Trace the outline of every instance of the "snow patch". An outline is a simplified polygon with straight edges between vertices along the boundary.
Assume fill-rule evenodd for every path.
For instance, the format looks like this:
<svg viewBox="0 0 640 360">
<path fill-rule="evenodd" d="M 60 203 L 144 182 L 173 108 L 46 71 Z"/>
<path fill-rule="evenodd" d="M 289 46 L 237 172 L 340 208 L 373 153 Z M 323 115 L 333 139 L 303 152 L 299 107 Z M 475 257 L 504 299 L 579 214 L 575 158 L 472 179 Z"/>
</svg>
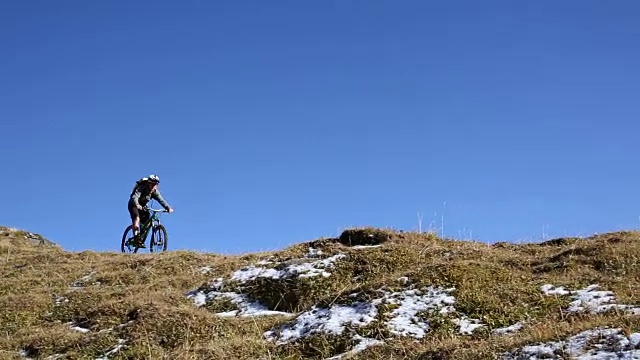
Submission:
<svg viewBox="0 0 640 360">
<path fill-rule="evenodd" d="M 335 305 L 328 308 L 320 308 L 315 306 L 310 310 L 303 313 L 296 318 L 294 323 L 288 326 L 285 326 L 278 330 L 271 330 L 264 333 L 266 339 L 272 341 L 276 341 L 276 344 L 284 344 L 295 341 L 301 338 L 310 336 L 315 334 L 324 333 L 332 335 L 341 335 L 345 329 L 345 325 L 363 326 L 367 325 L 374 321 L 378 313 L 377 309 L 373 304 L 364 302 L 357 302 L 350 305 Z"/>
<path fill-rule="evenodd" d="M 556 287 L 550 284 L 546 284 L 541 286 L 541 291 L 546 295 L 567 295 L 571 293 L 571 292 L 567 290 L 563 287 Z"/>
<path fill-rule="evenodd" d="M 66 358 L 66 355 L 60 354 L 54 354 L 45 358 L 45 360 L 55 360 L 62 359 Z"/>
<path fill-rule="evenodd" d="M 417 338 L 423 338 L 429 329 L 429 325 L 424 321 L 417 317 L 418 312 L 430 310 L 436 310 L 442 314 L 448 313 L 455 310 L 452 306 L 455 302 L 455 298 L 447 293 L 454 290 L 453 288 L 449 289 L 444 289 L 429 287 L 424 292 L 419 290 L 407 290 L 400 292 L 388 293 L 383 298 L 374 300 L 373 303 L 377 305 L 383 302 L 400 306 L 391 312 L 391 319 L 387 322 L 387 326 L 393 334 L 404 336 L 411 336 Z"/>
<path fill-rule="evenodd" d="M 640 340 L 640 333 L 635 333 L 625 336 L 621 329 L 601 328 L 587 330 L 570 337 L 566 340 L 558 341 L 553 341 L 525 346 L 512 352 L 504 353 L 500 359 L 505 360 L 530 359 L 535 360 L 540 359 L 559 358 L 563 355 L 567 355 L 573 358 L 596 360 L 617 359 L 640 359 L 640 349 L 636 349 L 637 345 Z"/>
<path fill-rule="evenodd" d="M 340 259 L 344 258 L 348 255 L 342 253 L 326 258 L 314 261 L 288 265 L 283 269 L 270 268 L 251 266 L 245 267 L 234 272 L 231 277 L 231 280 L 238 281 L 242 283 L 260 278 L 284 279 L 288 279 L 296 277 L 302 278 L 319 276 L 328 277 L 332 274 L 324 270 L 334 267 L 336 262 Z"/>
<path fill-rule="evenodd" d="M 328 277 L 332 274 L 326 270 L 333 268 L 338 260 L 345 258 L 347 254 L 341 253 L 325 258 L 320 258 L 325 253 L 317 248 L 310 247 L 307 254 L 302 258 L 289 260 L 287 264 L 280 262 L 269 268 L 260 265 L 274 264 L 271 257 L 265 260 L 260 260 L 254 265 L 247 266 L 233 272 L 229 280 L 242 284 L 261 278 L 268 278 L 282 280 L 294 278 L 309 278 L 319 276 Z M 213 283 L 204 288 L 187 293 L 187 298 L 192 298 L 196 306 L 204 306 L 208 299 L 227 298 L 240 307 L 238 311 L 218 314 L 224 316 L 233 316 L 289 314 L 281 312 L 273 312 L 256 302 L 249 302 L 245 296 L 232 292 L 221 292 L 222 288 L 225 282 L 224 278 L 217 278 Z M 203 273 L 208 273 L 212 268 L 204 267 L 199 270 Z"/>
<path fill-rule="evenodd" d="M 519 322 L 517 323 L 506 327 L 494 329 L 492 332 L 497 335 L 506 335 L 514 333 L 520 330 L 521 330 L 524 325 L 524 323 L 523 322 Z"/>
<path fill-rule="evenodd" d="M 314 258 L 312 257 L 317 257 L 323 255 L 324 253 L 322 250 L 313 248 L 309 248 L 308 254 L 307 257 Z"/>
<path fill-rule="evenodd" d="M 252 316 L 279 315 L 292 315 L 288 313 L 270 310 L 259 302 L 251 301 L 244 295 L 238 294 L 234 292 L 228 292 L 220 291 L 223 289 L 224 281 L 222 278 L 216 278 L 209 286 L 208 290 L 191 291 L 187 296 L 187 298 L 192 298 L 196 306 L 205 306 L 208 300 L 227 299 L 237 306 L 238 310 L 216 313 L 216 315 L 223 317 L 232 317 L 239 316 L 243 317 Z"/>
<path fill-rule="evenodd" d="M 96 273 L 95 271 L 91 271 L 91 272 L 77 280 L 73 282 L 71 286 L 70 285 L 71 290 L 78 290 L 86 286 L 87 284 Z"/>
<path fill-rule="evenodd" d="M 343 335 L 344 331 L 349 331 L 352 341 L 358 344 L 350 352 L 336 356 L 330 359 L 339 359 L 346 354 L 361 351 L 368 346 L 384 343 L 375 339 L 364 339 L 354 332 L 356 328 L 382 321 L 387 330 L 394 335 L 419 339 L 424 338 L 430 329 L 429 322 L 424 317 L 429 315 L 419 313 L 424 312 L 443 315 L 457 312 L 454 307 L 455 299 L 450 293 L 455 288 L 441 288 L 432 286 L 421 289 L 408 289 L 396 292 L 392 292 L 382 289 L 377 290 L 383 295 L 369 302 L 355 300 L 352 304 L 336 304 L 326 308 L 314 306 L 311 310 L 304 312 L 288 323 L 265 332 L 263 336 L 268 340 L 280 345 L 290 343 L 300 339 L 317 334 L 328 335 Z M 479 327 L 486 326 L 475 319 L 463 317 L 452 321 L 459 326 L 460 334 L 469 334 Z M 381 314 L 384 305 L 391 305 L 393 310 Z M 357 297 L 357 292 L 346 296 L 350 298 Z"/>
<path fill-rule="evenodd" d="M 113 355 L 120 351 L 123 347 L 125 347 L 126 340 L 122 339 L 118 339 L 118 344 L 117 344 L 112 347 L 101 357 L 96 359 L 97 360 L 109 360 L 109 356 Z"/>
<path fill-rule="evenodd" d="M 82 333 L 86 333 L 90 332 L 90 330 L 76 325 L 72 323 L 68 323 L 65 325 L 68 325 L 71 330 L 74 330 Z"/>
<path fill-rule="evenodd" d="M 570 313 L 585 313 L 596 314 L 608 311 L 613 309 L 624 310 L 630 312 L 635 315 L 640 315 L 640 307 L 618 304 L 613 292 L 601 290 L 595 290 L 601 287 L 596 284 L 590 285 L 583 289 L 571 291 L 567 290 L 563 287 L 556 287 L 550 284 L 541 285 L 541 291 L 547 295 L 572 295 L 573 300 L 566 311 Z"/>
<path fill-rule="evenodd" d="M 188 298 L 193 298 L 194 300 L 195 305 L 199 307 L 205 305 L 206 303 L 207 298 L 207 294 L 201 291 L 198 292 L 193 294 L 194 295 L 189 295 Z"/>
<path fill-rule="evenodd" d="M 56 306 L 60 305 L 64 303 L 68 303 L 70 301 L 65 297 L 61 296 L 57 296 L 55 300 L 55 304 Z"/>
<path fill-rule="evenodd" d="M 350 247 L 353 249 L 364 249 L 377 248 L 383 246 L 380 244 L 376 245 L 358 245 Z"/>
<path fill-rule="evenodd" d="M 67 355 L 61 354 L 54 354 L 46 357 L 44 360 L 54 360 L 63 359 L 67 357 Z M 34 359 L 27 356 L 27 352 L 25 350 L 21 350 L 17 353 L 25 360 L 32 360 Z"/>
<path fill-rule="evenodd" d="M 347 356 L 354 355 L 365 350 L 366 348 L 378 345 L 384 344 L 384 342 L 376 339 L 365 338 L 359 335 L 354 335 L 353 339 L 356 343 L 352 350 L 346 352 L 326 359 L 324 360 L 340 360 Z"/>
<path fill-rule="evenodd" d="M 480 323 L 479 319 L 474 319 L 463 316 L 462 318 L 453 320 L 454 324 L 456 324 L 459 328 L 459 333 L 466 335 L 470 335 L 478 328 L 485 326 L 485 325 Z"/>
<path fill-rule="evenodd" d="M 216 315 L 223 317 L 232 317 L 239 316 L 243 317 L 254 316 L 277 315 L 283 315 L 287 316 L 292 314 L 284 312 L 270 310 L 261 303 L 249 301 L 246 296 L 231 292 L 217 292 L 213 291 L 208 293 L 205 297 L 217 299 L 224 298 L 228 299 L 238 307 L 238 310 L 236 310 L 218 313 Z"/>
</svg>

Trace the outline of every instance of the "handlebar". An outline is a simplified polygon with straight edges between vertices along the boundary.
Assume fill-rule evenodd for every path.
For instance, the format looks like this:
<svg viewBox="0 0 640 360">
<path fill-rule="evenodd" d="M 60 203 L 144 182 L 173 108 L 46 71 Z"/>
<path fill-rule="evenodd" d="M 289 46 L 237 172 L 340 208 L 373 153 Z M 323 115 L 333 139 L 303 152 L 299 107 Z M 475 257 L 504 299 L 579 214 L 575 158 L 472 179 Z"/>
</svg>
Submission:
<svg viewBox="0 0 640 360">
<path fill-rule="evenodd" d="M 163 209 L 152 209 L 150 208 L 146 210 L 148 210 L 154 212 L 168 212 L 167 210 Z"/>
</svg>

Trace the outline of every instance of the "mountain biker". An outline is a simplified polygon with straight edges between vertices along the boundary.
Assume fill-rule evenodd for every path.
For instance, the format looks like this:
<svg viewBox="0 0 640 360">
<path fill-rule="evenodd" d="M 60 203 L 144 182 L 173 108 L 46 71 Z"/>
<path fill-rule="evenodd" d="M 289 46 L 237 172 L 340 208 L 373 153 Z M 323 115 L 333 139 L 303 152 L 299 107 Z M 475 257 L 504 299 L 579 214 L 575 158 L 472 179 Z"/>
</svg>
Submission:
<svg viewBox="0 0 640 360">
<path fill-rule="evenodd" d="M 137 181 L 130 195 L 128 203 L 128 210 L 130 214 L 132 222 L 134 234 L 134 240 L 138 245 L 140 247 L 144 248 L 145 246 L 142 240 L 139 238 L 140 222 L 144 223 L 151 217 L 146 205 L 152 198 L 158 201 L 162 207 L 170 213 L 174 211 L 161 195 L 158 189 L 158 185 L 160 181 L 157 175 L 152 174 Z"/>
</svg>

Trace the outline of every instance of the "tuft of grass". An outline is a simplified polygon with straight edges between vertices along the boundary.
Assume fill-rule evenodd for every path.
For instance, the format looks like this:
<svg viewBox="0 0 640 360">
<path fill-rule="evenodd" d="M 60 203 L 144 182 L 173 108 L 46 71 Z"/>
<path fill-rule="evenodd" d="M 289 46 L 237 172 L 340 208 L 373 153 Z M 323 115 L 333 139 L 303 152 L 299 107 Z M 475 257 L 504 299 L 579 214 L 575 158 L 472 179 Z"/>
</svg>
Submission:
<svg viewBox="0 0 640 360">
<path fill-rule="evenodd" d="M 362 228 L 348 229 L 342 232 L 338 239 L 343 244 L 347 246 L 368 245 L 378 245 L 391 240 L 393 235 L 392 232 L 374 228 L 368 227 L 366 228 Z"/>
</svg>

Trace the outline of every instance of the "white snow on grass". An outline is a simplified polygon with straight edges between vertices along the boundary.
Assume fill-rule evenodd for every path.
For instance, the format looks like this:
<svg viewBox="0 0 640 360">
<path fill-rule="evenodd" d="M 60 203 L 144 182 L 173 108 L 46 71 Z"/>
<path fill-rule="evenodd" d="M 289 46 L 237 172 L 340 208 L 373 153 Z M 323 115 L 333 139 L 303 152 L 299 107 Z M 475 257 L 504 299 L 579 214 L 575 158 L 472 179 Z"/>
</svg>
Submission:
<svg viewBox="0 0 640 360">
<path fill-rule="evenodd" d="M 466 335 L 470 335 L 478 328 L 486 326 L 486 325 L 480 323 L 479 319 L 474 319 L 464 316 L 459 319 L 452 320 L 454 324 L 456 324 L 459 328 L 459 333 Z"/>
<path fill-rule="evenodd" d="M 115 354 L 120 351 L 123 347 L 125 347 L 126 340 L 122 339 L 118 339 L 118 344 L 117 344 L 112 347 L 101 357 L 100 358 L 96 358 L 96 360 L 109 360 L 109 356 L 111 356 Z"/>
<path fill-rule="evenodd" d="M 553 285 L 549 284 L 545 284 L 540 287 L 541 291 L 546 295 L 567 295 L 571 293 L 571 292 L 567 290 L 563 287 L 557 287 Z"/>
<path fill-rule="evenodd" d="M 310 310 L 302 312 L 288 322 L 264 332 L 264 338 L 279 345 L 291 343 L 314 335 L 327 336 L 344 336 L 351 341 L 352 349 L 328 359 L 336 360 L 361 351 L 370 346 L 384 344 L 382 340 L 363 337 L 357 333 L 358 329 L 378 322 L 389 333 L 396 336 L 423 339 L 431 331 L 430 320 L 441 317 L 456 326 L 459 334 L 469 335 L 486 325 L 455 310 L 455 297 L 451 294 L 456 288 L 429 287 L 414 289 L 408 277 L 401 277 L 396 280 L 406 287 L 398 292 L 380 288 L 377 292 L 381 294 L 370 301 L 358 300 L 359 294 L 354 292 L 346 297 L 354 299 L 352 304 L 337 304 L 327 307 L 313 306 Z M 229 278 L 233 291 L 223 289 L 227 283 L 223 278 L 219 278 L 204 288 L 188 294 L 197 306 L 203 306 L 209 301 L 223 299 L 229 300 L 237 309 L 216 314 L 223 317 L 274 315 L 294 316 L 294 314 L 270 310 L 258 302 L 250 300 L 238 290 L 246 283 L 261 278 L 284 280 L 319 276 L 329 278 L 331 270 L 339 260 L 348 256 L 342 252 L 331 256 L 311 247 L 304 258 L 290 260 L 285 263 L 266 261 L 234 271 Z M 580 290 L 571 290 L 545 283 L 540 289 L 547 296 L 572 296 L 573 300 L 567 311 L 571 313 L 589 312 L 594 314 L 615 308 L 627 310 L 640 315 L 640 307 L 617 304 L 612 292 L 598 290 L 598 285 L 592 285 Z M 615 336 L 612 329 L 609 333 L 605 331 L 581 333 L 564 342 L 556 342 L 527 346 L 511 354 L 506 354 L 506 359 L 536 359 L 552 355 L 557 352 L 590 354 L 587 344 L 591 344 L 594 336 Z M 492 330 L 494 335 L 506 335 L 516 333 L 525 326 L 522 321 L 509 326 Z M 628 338 L 616 338 L 622 347 L 640 343 L 640 334 L 634 334 Z M 580 359 L 600 359 L 600 357 L 584 357 Z M 378 246 L 362 246 L 368 248 Z M 607 347 L 602 345 L 599 349 Z"/>
<path fill-rule="evenodd" d="M 373 304 L 364 302 L 356 302 L 350 305 L 335 305 L 329 308 L 322 308 L 314 306 L 312 309 L 301 314 L 296 318 L 294 323 L 277 330 L 271 330 L 264 333 L 265 338 L 280 345 L 295 341 L 301 338 L 317 334 L 341 335 L 344 331 L 346 325 L 361 326 L 367 325 L 374 321 L 378 313 L 377 309 Z"/>
<path fill-rule="evenodd" d="M 207 293 L 206 297 L 217 298 L 227 298 L 238 307 L 238 310 L 234 310 L 215 314 L 222 317 L 232 317 L 239 316 L 243 317 L 254 316 L 277 315 L 283 315 L 287 316 L 292 314 L 284 312 L 270 310 L 260 303 L 249 301 L 246 296 L 231 292 L 214 292 L 216 291 Z"/>
<path fill-rule="evenodd" d="M 82 333 L 86 333 L 90 332 L 90 330 L 73 324 L 74 323 L 67 323 L 71 330 L 74 330 Z"/>
<path fill-rule="evenodd" d="M 239 316 L 243 317 L 252 316 L 281 315 L 292 315 L 288 313 L 270 310 L 259 302 L 251 301 L 244 295 L 233 292 L 227 292 L 221 291 L 223 288 L 224 282 L 222 278 L 216 278 L 209 286 L 208 290 L 191 291 L 187 296 L 188 298 L 192 298 L 196 306 L 204 306 L 209 300 L 227 299 L 237 306 L 237 310 L 216 313 L 216 315 L 223 317 L 232 317 Z"/>
<path fill-rule="evenodd" d="M 383 297 L 372 302 L 379 305 L 383 303 L 400 305 L 390 313 L 391 317 L 387 322 L 387 326 L 391 333 L 401 336 L 409 336 L 419 339 L 423 338 L 430 329 L 428 321 L 417 315 L 422 312 L 436 313 L 442 315 L 455 313 L 455 297 L 449 294 L 456 288 L 443 288 L 431 286 L 421 290 L 417 290 L 412 289 L 399 292 L 388 293 Z M 472 319 L 463 315 L 458 319 L 452 319 L 453 323 L 458 326 L 458 330 L 461 335 L 470 334 L 476 329 L 485 325 L 480 323 L 479 319 Z"/>
<path fill-rule="evenodd" d="M 332 268 L 338 260 L 346 257 L 346 254 L 340 253 L 330 257 L 313 261 L 294 264 L 289 265 L 282 269 L 249 266 L 236 271 L 232 274 L 231 279 L 242 283 L 253 280 L 260 277 L 278 279 L 287 279 L 295 277 L 310 277 L 319 276 L 328 277 L 332 274 L 326 271 L 326 269 Z"/>
<path fill-rule="evenodd" d="M 73 282 L 71 286 L 70 287 L 71 290 L 78 290 L 86 286 L 87 284 L 96 273 L 95 271 L 91 271 L 91 272 L 77 280 Z"/>
<path fill-rule="evenodd" d="M 199 291 L 188 295 L 188 298 L 193 298 L 194 300 L 195 305 L 199 307 L 205 305 L 207 300 L 207 293 L 206 293 L 202 291 Z"/>
<path fill-rule="evenodd" d="M 70 301 L 65 297 L 61 296 L 57 296 L 55 300 L 55 304 L 56 306 L 61 305 L 65 303 L 67 303 Z"/>
<path fill-rule="evenodd" d="M 325 254 L 320 250 L 311 247 L 304 258 L 291 260 L 292 263 L 285 266 L 281 263 L 276 263 L 277 268 L 273 267 L 268 268 L 260 266 L 251 265 L 233 272 L 229 281 L 241 284 L 260 278 L 282 279 L 301 278 L 306 278 L 318 276 L 327 277 L 332 276 L 327 270 L 334 267 L 337 261 L 348 256 L 343 253 L 324 258 L 317 258 Z M 188 292 L 187 297 L 192 299 L 197 306 L 203 306 L 209 301 L 226 298 L 236 305 L 238 309 L 231 311 L 216 314 L 224 317 L 236 316 L 292 315 L 286 312 L 272 311 L 256 301 L 251 301 L 244 295 L 228 291 L 221 291 L 226 281 L 222 278 L 218 278 L 204 289 Z M 266 260 L 262 260 L 258 264 L 266 265 L 273 262 Z"/>
<path fill-rule="evenodd" d="M 572 291 L 568 290 L 563 287 L 556 287 L 550 284 L 541 285 L 541 291 L 547 295 L 571 295 L 574 300 L 570 305 L 566 311 L 570 313 L 585 313 L 596 314 L 608 311 L 614 309 L 627 311 L 635 315 L 640 315 L 640 307 L 618 304 L 613 292 L 609 291 L 597 290 L 600 286 L 596 284 L 590 285 L 583 289 Z"/>
<path fill-rule="evenodd" d="M 380 244 L 378 245 L 358 245 L 350 247 L 353 249 L 366 249 L 377 248 L 383 246 Z"/>
<path fill-rule="evenodd" d="M 511 360 L 528 359 L 535 360 L 539 359 L 564 358 L 587 360 L 632 359 L 640 359 L 640 349 L 636 349 L 640 344 L 640 333 L 632 333 L 627 338 L 619 327 L 614 329 L 608 328 L 598 328 L 587 330 L 561 341 L 553 341 L 524 346 L 523 348 L 502 354 L 501 360 Z"/>
<path fill-rule="evenodd" d="M 280 345 L 290 343 L 303 338 L 317 334 L 324 335 L 343 335 L 345 331 L 357 345 L 347 353 L 336 356 L 330 359 L 340 359 L 343 355 L 361 351 L 369 346 L 383 344 L 380 340 L 363 338 L 355 332 L 357 328 L 369 325 L 375 322 L 384 321 L 382 325 L 391 333 L 397 336 L 408 337 L 419 339 L 424 338 L 430 329 L 428 320 L 424 319 L 425 313 L 446 315 L 457 312 L 453 306 L 455 299 L 450 293 L 454 288 L 447 288 L 428 287 L 421 289 L 411 289 L 395 292 L 380 289 L 382 296 L 369 302 L 357 301 L 351 304 L 336 304 L 326 308 L 322 308 L 315 306 L 309 311 L 304 312 L 287 324 L 267 331 L 263 334 L 266 339 Z M 469 334 L 478 327 L 485 326 L 477 320 L 464 317 L 453 321 L 459 326 L 460 334 Z M 393 310 L 380 315 L 384 305 L 391 305 Z M 352 294 L 347 297 L 357 297 L 357 294 Z"/>
<path fill-rule="evenodd" d="M 382 340 L 363 338 L 354 331 L 377 321 L 385 321 L 382 325 L 393 335 L 418 339 L 424 338 L 430 330 L 428 316 L 455 317 L 455 298 L 449 293 L 456 289 L 429 287 L 414 290 L 409 284 L 408 276 L 396 279 L 408 287 L 400 291 L 378 290 L 381 296 L 371 301 L 357 301 L 358 294 L 351 294 L 348 298 L 356 298 L 352 304 L 335 304 L 329 307 L 314 306 L 310 310 L 300 313 L 290 322 L 264 332 L 264 338 L 280 345 L 289 343 L 314 335 L 340 336 L 347 332 L 346 336 L 352 340 L 353 349 L 331 359 L 338 359 L 350 354 L 361 351 L 370 346 L 382 344 Z M 233 272 L 229 279 L 233 291 L 225 290 L 226 281 L 221 278 L 199 290 L 190 292 L 188 296 L 198 306 L 203 306 L 209 302 L 221 299 L 230 300 L 238 309 L 216 314 L 223 317 L 273 315 L 293 316 L 294 314 L 270 310 L 258 302 L 251 301 L 245 296 L 238 293 L 238 286 L 260 278 L 283 280 L 318 276 L 325 277 L 331 276 L 331 270 L 339 260 L 348 257 L 344 252 L 329 256 L 311 247 L 304 258 L 291 260 L 285 263 L 278 262 L 268 267 L 258 265 L 266 265 L 269 261 L 247 266 Z M 460 334 L 470 334 L 478 328 L 485 326 L 478 320 L 461 315 L 459 319 L 451 320 L 457 325 Z M 361 249 L 376 248 L 381 245 L 355 247 Z M 379 314 L 380 309 L 386 309 L 392 307 L 384 314 Z"/>
<path fill-rule="evenodd" d="M 626 337 L 620 328 L 598 328 L 584 331 L 565 340 L 528 345 L 518 350 L 503 354 L 502 360 L 564 358 L 568 356 L 573 359 L 590 360 L 633 359 L 640 359 L 640 333 L 633 333 Z M 546 296 L 570 296 L 574 299 L 565 311 L 569 313 L 583 313 L 596 314 L 615 309 L 627 311 L 634 315 L 640 315 L 640 307 L 618 304 L 612 291 L 596 290 L 601 286 L 593 284 L 579 290 L 569 290 L 563 286 L 559 287 L 549 284 L 545 284 L 539 288 Z M 520 329 L 523 325 L 519 323 L 511 327 L 494 330 L 494 333 L 511 333 Z"/>
<path fill-rule="evenodd" d="M 417 290 L 407 290 L 400 292 L 388 293 L 382 298 L 372 301 L 376 305 L 384 303 L 400 305 L 390 313 L 391 317 L 387 324 L 390 331 L 394 334 L 402 336 L 411 336 L 417 338 L 423 338 L 429 329 L 429 325 L 416 316 L 418 312 L 430 310 L 435 310 L 443 314 L 455 311 L 452 305 L 455 303 L 455 298 L 447 293 L 455 290 L 430 287 L 423 291 Z"/>
<path fill-rule="evenodd" d="M 67 355 L 61 354 L 55 354 L 48 356 L 45 358 L 42 359 L 44 360 L 54 360 L 63 359 L 67 358 Z M 25 360 L 34 360 L 34 358 L 31 358 L 27 356 L 27 352 L 24 350 L 20 350 L 17 354 Z"/>
<path fill-rule="evenodd" d="M 340 253 L 330 257 L 322 259 L 321 257 L 325 254 L 322 250 L 310 247 L 307 253 L 304 257 L 290 260 L 291 264 L 281 269 L 278 268 L 283 266 L 285 262 L 275 262 L 273 256 L 256 262 L 255 265 L 246 266 L 238 270 L 233 273 L 230 280 L 238 281 L 242 283 L 260 278 L 286 279 L 294 277 L 311 277 L 321 275 L 328 278 L 331 274 L 323 269 L 332 268 L 337 260 L 345 258 L 346 254 Z M 211 272 L 213 268 L 205 266 L 199 269 L 199 273 L 206 274 Z M 265 265 L 275 265 L 268 268 Z"/>
<path fill-rule="evenodd" d="M 517 332 L 523 328 L 524 324 L 523 322 L 519 322 L 517 323 L 506 327 L 494 329 L 492 332 L 497 335 L 505 335 L 512 334 Z"/>
<path fill-rule="evenodd" d="M 44 360 L 54 360 L 63 359 L 67 357 L 66 355 L 62 354 L 54 354 L 49 356 Z"/>
<path fill-rule="evenodd" d="M 353 339 L 356 343 L 352 350 L 346 352 L 323 360 L 340 360 L 347 356 L 353 355 L 363 351 L 369 347 L 384 344 L 384 342 L 380 340 L 373 339 L 361 337 L 361 336 L 356 334 Z"/>
<path fill-rule="evenodd" d="M 318 257 L 324 254 L 325 253 L 321 250 L 313 248 L 309 248 L 308 255 L 306 256 L 311 258 L 315 257 Z"/>
</svg>

